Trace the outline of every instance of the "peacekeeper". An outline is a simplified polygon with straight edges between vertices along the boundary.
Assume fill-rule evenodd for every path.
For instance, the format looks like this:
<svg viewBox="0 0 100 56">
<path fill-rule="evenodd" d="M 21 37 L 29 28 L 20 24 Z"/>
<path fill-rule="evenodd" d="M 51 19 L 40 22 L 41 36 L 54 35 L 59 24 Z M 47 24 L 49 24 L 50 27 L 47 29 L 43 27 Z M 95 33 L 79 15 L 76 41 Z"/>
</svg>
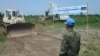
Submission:
<svg viewBox="0 0 100 56">
<path fill-rule="evenodd" d="M 60 51 L 59 56 L 78 56 L 80 49 L 80 35 L 76 32 L 73 30 L 75 25 L 75 20 L 74 19 L 69 17 L 70 18 L 66 19 L 67 20 L 63 23 L 66 25 L 66 29 L 65 33 L 63 33 L 62 37 L 63 37 L 61 45 L 61 47 Z"/>
</svg>

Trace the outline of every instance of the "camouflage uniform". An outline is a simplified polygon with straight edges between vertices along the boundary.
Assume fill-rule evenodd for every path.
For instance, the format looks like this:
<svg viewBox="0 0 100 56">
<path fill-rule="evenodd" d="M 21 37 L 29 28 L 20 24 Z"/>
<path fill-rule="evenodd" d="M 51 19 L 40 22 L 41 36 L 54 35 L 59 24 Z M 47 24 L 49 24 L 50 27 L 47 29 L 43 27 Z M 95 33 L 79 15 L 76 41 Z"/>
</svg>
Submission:
<svg viewBox="0 0 100 56">
<path fill-rule="evenodd" d="M 70 31 L 66 31 L 63 35 L 62 37 L 63 37 L 61 45 L 61 48 L 59 56 L 78 56 L 78 55 L 80 48 L 80 35 L 73 30 L 68 30 Z"/>
</svg>

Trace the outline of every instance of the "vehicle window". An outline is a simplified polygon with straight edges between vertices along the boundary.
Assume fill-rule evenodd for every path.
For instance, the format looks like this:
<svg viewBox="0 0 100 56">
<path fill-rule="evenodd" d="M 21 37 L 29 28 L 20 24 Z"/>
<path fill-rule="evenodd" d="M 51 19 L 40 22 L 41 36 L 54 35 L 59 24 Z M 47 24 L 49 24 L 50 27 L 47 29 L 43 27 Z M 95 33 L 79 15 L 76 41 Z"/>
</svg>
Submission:
<svg viewBox="0 0 100 56">
<path fill-rule="evenodd" d="M 8 18 L 9 21 L 11 18 L 11 13 L 8 11 L 6 11 L 6 15 Z"/>
<path fill-rule="evenodd" d="M 12 14 L 13 17 L 17 16 L 17 12 L 15 11 L 13 11 Z"/>
</svg>

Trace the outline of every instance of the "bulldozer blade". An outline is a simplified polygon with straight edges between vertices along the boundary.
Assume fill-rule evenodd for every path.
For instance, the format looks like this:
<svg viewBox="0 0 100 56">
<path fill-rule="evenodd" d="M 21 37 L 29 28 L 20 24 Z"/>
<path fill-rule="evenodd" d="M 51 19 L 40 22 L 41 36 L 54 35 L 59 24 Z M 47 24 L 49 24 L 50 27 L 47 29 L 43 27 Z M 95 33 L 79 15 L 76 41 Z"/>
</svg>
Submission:
<svg viewBox="0 0 100 56">
<path fill-rule="evenodd" d="M 14 24 L 7 26 L 7 35 L 6 33 L 7 38 L 20 37 L 30 35 L 32 35 L 34 32 L 35 25 L 30 23 L 17 23 L 19 24 Z"/>
</svg>

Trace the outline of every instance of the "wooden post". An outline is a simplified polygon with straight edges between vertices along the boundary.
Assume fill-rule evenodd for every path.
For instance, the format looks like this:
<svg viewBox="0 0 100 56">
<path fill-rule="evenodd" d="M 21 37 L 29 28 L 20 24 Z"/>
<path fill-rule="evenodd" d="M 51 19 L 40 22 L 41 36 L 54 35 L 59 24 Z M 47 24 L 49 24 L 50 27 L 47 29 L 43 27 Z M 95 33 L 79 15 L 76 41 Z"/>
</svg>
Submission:
<svg viewBox="0 0 100 56">
<path fill-rule="evenodd" d="M 87 5 L 87 36 L 88 34 L 88 22 L 89 24 L 88 19 L 88 2 Z"/>
<path fill-rule="evenodd" d="M 54 29 L 54 24 L 55 24 L 54 20 L 55 16 L 53 14 L 53 26 L 52 26 Z"/>
</svg>

